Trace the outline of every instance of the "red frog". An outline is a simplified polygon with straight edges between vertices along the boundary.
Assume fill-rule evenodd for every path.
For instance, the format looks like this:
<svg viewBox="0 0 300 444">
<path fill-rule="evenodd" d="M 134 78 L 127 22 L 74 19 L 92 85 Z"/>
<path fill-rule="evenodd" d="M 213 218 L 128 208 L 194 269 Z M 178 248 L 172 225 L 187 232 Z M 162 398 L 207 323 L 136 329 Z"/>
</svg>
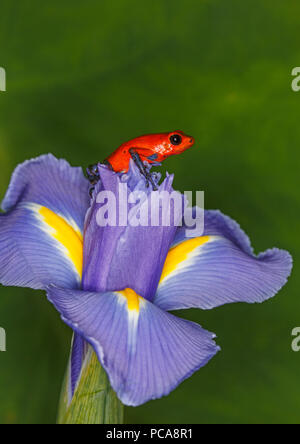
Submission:
<svg viewBox="0 0 300 444">
<path fill-rule="evenodd" d="M 125 173 L 128 171 L 131 158 L 136 164 L 140 172 L 146 179 L 147 184 L 151 183 L 154 190 L 157 189 L 150 173 L 146 167 L 145 162 L 149 164 L 155 164 L 160 163 L 170 156 L 182 153 L 194 144 L 194 138 L 185 134 L 181 131 L 174 131 L 172 132 L 151 134 L 140 136 L 122 144 L 109 156 L 101 163 L 108 165 L 113 171 Z M 90 182 L 94 185 L 99 180 L 99 176 L 97 164 L 88 167 L 87 172 Z"/>
</svg>

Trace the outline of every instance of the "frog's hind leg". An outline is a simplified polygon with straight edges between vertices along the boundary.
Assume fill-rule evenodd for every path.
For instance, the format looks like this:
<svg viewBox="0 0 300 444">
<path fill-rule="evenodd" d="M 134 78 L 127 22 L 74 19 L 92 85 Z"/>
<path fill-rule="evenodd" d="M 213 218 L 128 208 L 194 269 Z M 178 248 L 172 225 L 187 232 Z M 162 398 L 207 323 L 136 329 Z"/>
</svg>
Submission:
<svg viewBox="0 0 300 444">
<path fill-rule="evenodd" d="M 94 185 L 97 183 L 100 178 L 99 172 L 98 169 L 98 163 L 90 165 L 89 165 L 86 170 L 87 176 L 88 179 L 91 184 Z"/>
<path fill-rule="evenodd" d="M 92 197 L 95 186 L 99 181 L 100 179 L 100 177 L 98 169 L 98 163 L 90 165 L 89 165 L 86 170 L 88 180 L 92 186 L 89 190 L 90 197 Z"/>
</svg>

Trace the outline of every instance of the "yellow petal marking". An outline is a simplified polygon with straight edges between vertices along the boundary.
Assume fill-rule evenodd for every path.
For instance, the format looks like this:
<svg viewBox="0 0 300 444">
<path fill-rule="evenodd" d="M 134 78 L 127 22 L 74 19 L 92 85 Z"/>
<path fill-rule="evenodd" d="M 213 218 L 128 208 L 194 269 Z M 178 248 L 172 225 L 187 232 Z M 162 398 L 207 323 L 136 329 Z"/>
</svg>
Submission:
<svg viewBox="0 0 300 444">
<path fill-rule="evenodd" d="M 203 236 L 199 237 L 193 238 L 186 240 L 175 246 L 170 249 L 165 262 L 161 276 L 160 283 L 165 279 L 172 273 L 176 271 L 180 264 L 189 259 L 196 248 L 206 243 L 210 240 L 210 236 Z"/>
<path fill-rule="evenodd" d="M 127 288 L 123 290 L 118 292 L 119 293 L 128 300 L 127 301 L 128 310 L 133 311 L 139 312 L 139 311 L 140 300 L 142 299 L 135 291 L 130 288 Z"/>
<path fill-rule="evenodd" d="M 41 207 L 38 211 L 44 223 L 48 225 L 51 229 L 49 233 L 54 238 L 62 245 L 65 249 L 66 254 L 72 262 L 75 268 L 81 279 L 82 275 L 83 253 L 83 242 L 82 235 L 78 227 L 76 230 L 73 222 L 73 226 L 69 223 L 62 217 L 46 207 Z"/>
</svg>

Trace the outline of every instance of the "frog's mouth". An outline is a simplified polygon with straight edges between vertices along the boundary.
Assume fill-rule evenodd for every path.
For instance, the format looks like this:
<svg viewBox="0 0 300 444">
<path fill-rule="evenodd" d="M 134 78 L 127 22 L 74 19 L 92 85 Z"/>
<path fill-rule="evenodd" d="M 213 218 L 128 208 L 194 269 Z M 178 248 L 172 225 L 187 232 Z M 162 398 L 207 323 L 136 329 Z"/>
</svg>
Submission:
<svg viewBox="0 0 300 444">
<path fill-rule="evenodd" d="M 195 141 L 193 137 L 189 137 L 188 135 L 187 139 L 189 139 L 180 147 L 181 148 L 177 147 L 177 153 L 175 154 L 179 154 L 185 151 L 193 146 Z"/>
</svg>

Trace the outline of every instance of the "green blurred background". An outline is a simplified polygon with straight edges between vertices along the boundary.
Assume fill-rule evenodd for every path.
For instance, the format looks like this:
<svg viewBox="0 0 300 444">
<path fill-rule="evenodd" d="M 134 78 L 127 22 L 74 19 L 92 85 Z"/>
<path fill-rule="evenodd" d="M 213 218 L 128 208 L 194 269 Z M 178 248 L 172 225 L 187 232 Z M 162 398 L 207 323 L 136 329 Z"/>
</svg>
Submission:
<svg viewBox="0 0 300 444">
<path fill-rule="evenodd" d="M 300 94 L 291 90 L 291 69 L 300 65 L 299 27 L 300 5 L 299 0 L 154 0 L 142 2 L 138 0 L 28 1 L 1 0 L 0 29 L 0 65 L 7 70 L 7 92 L 0 94 L 0 191 L 3 196 L 13 169 L 19 162 L 49 152 L 82 166 L 104 158 L 123 141 L 144 133 L 181 129 L 197 138 L 195 147 L 183 155 L 166 160 L 165 167 L 176 174 L 175 187 L 181 190 L 205 190 L 206 208 L 218 208 L 238 221 L 250 236 L 256 252 L 275 246 L 290 250 L 297 264 L 300 248 L 299 223 L 300 207 L 299 190 Z M 229 305 L 209 312 L 194 310 L 179 313 L 216 333 L 223 352 L 164 399 L 150 402 L 142 407 L 126 409 L 126 422 L 131 423 L 252 423 L 299 422 L 300 394 L 299 374 L 300 355 L 291 351 L 291 330 L 300 324 L 299 276 L 295 268 L 287 286 L 272 300 L 261 305 Z M 69 351 L 71 333 L 42 293 L 33 290 L 1 287 L 0 292 L 0 325 L 7 331 L 7 353 L 0 353 L 0 423 L 55 423 L 58 398 Z"/>
</svg>

